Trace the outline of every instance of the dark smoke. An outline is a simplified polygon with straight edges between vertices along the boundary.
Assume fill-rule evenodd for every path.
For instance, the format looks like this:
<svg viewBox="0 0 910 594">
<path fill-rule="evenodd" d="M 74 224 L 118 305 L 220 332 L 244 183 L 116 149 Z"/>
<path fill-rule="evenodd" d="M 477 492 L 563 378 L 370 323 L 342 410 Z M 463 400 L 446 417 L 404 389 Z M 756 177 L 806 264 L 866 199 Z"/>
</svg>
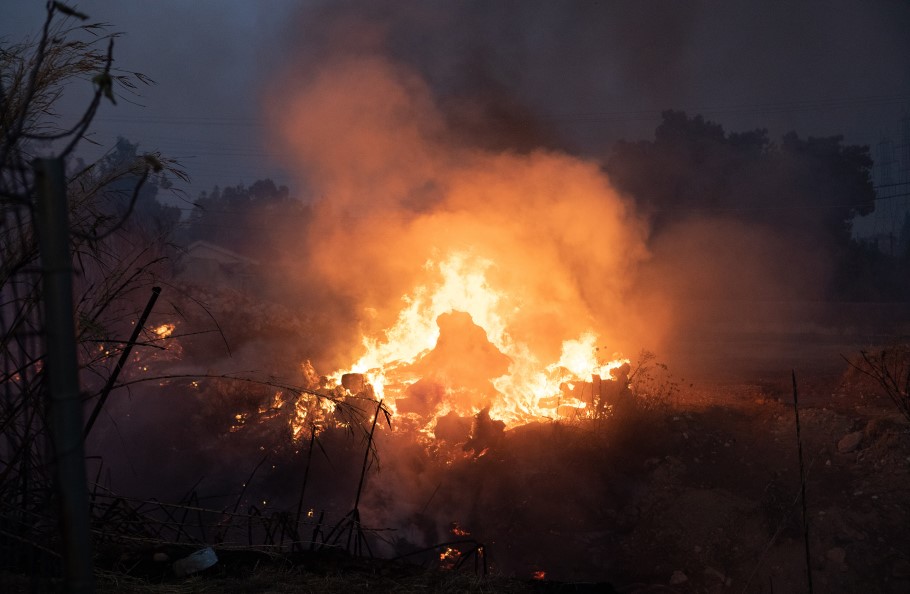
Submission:
<svg viewBox="0 0 910 594">
<path fill-rule="evenodd" d="M 293 56 L 303 75 L 311 75 L 332 55 L 381 54 L 420 72 L 439 97 L 483 102 L 491 87 L 556 130 L 560 141 L 572 149 L 600 151 L 619 138 L 645 138 L 657 126 L 661 109 L 682 109 L 716 118 L 731 131 L 768 127 L 775 136 L 794 129 L 804 135 L 844 134 L 849 142 L 877 141 L 875 126 L 892 125 L 900 115 L 900 102 L 882 101 L 886 96 L 907 95 L 910 78 L 900 58 L 910 51 L 906 30 L 910 20 L 910 7 L 898 0 L 861 5 L 840 0 L 823 9 L 811 4 L 724 3 L 658 1 L 646 2 L 423 2 L 414 0 L 393 2 L 316 2 L 302 9 L 290 35 L 298 44 Z"/>
</svg>

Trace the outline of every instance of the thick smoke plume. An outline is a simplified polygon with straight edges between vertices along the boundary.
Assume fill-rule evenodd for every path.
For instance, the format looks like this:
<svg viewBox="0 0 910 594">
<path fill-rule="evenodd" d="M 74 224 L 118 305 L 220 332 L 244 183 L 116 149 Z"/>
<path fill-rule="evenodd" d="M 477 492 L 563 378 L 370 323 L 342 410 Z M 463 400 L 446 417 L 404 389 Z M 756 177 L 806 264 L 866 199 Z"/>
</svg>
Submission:
<svg viewBox="0 0 910 594">
<path fill-rule="evenodd" d="M 429 86 L 411 69 L 381 57 L 349 55 L 324 63 L 316 75 L 299 86 L 286 85 L 273 91 L 268 110 L 291 165 L 317 197 L 310 243 L 300 247 L 311 268 L 295 271 L 357 301 L 367 335 L 390 327 L 402 305 L 401 297 L 431 280 L 425 264 L 457 254 L 490 262 L 486 279 L 513 299 L 518 311 L 510 335 L 557 359 L 562 341 L 594 327 L 609 341 L 627 335 L 627 331 L 626 290 L 635 267 L 645 256 L 645 227 L 614 189 L 595 163 L 553 151 L 494 151 L 457 142 Z"/>
<path fill-rule="evenodd" d="M 750 201 L 748 190 L 731 195 L 732 214 L 697 216 L 683 213 L 658 235 L 648 237 L 647 218 L 616 193 L 597 167 L 612 141 L 651 134 L 660 109 L 754 104 L 769 89 L 803 89 L 810 77 L 823 89 L 861 79 L 862 60 L 843 58 L 851 77 L 810 65 L 793 72 L 795 64 L 825 50 L 827 37 L 814 34 L 816 27 L 863 35 L 887 21 L 879 9 L 864 10 L 861 18 L 830 15 L 804 32 L 793 23 L 806 21 L 804 9 L 791 18 L 759 7 L 762 21 L 781 22 L 747 34 L 749 55 L 762 67 L 741 78 L 738 63 L 743 37 L 732 34 L 728 24 L 750 18 L 742 9 L 707 9 L 701 4 L 660 3 L 660 8 L 611 4 L 363 2 L 333 2 L 308 5 L 291 28 L 295 52 L 264 93 L 274 142 L 286 156 L 286 167 L 315 199 L 316 230 L 287 267 L 283 284 L 296 277 L 302 286 L 329 288 L 357 304 L 353 319 L 339 319 L 329 359 L 336 366 L 352 359 L 361 333 L 374 336 L 391 325 L 408 291 L 428 280 L 424 263 L 466 248 L 497 263 L 492 272 L 507 290 L 539 305 L 513 331 L 532 334 L 548 344 L 577 335 L 579 325 L 600 331 L 603 345 L 633 356 L 641 349 L 689 348 L 667 343 L 718 322 L 710 317 L 720 300 L 730 310 L 719 324 L 731 327 L 751 316 L 749 301 L 761 300 L 767 310 L 761 319 L 778 329 L 804 321 L 804 311 L 795 312 L 784 302 L 817 300 L 831 270 L 830 257 L 807 241 L 796 245 L 769 226 L 756 226 L 736 216 L 736 205 Z M 733 130 L 768 126 L 774 135 L 790 130 L 793 117 L 785 104 L 771 113 L 745 109 L 722 112 L 724 126 Z M 832 127 L 832 112 L 819 109 L 804 133 L 836 134 L 850 131 Z M 812 49 L 806 56 L 784 56 L 776 40 L 807 37 Z M 873 44 L 890 39 L 892 26 L 885 26 Z M 862 88 L 845 88 L 845 96 L 862 96 Z"/>
</svg>

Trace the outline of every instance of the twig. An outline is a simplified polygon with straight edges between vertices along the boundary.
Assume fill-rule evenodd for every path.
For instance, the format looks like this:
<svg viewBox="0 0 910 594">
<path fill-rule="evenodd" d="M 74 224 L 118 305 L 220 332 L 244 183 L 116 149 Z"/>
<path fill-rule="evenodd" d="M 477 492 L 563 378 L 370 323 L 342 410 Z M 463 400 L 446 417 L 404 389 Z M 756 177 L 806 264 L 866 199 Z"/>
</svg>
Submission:
<svg viewBox="0 0 910 594">
<path fill-rule="evenodd" d="M 365 452 L 360 479 L 355 499 L 354 508 L 356 511 L 359 507 L 359 503 L 368 467 L 369 455 L 372 450 L 374 434 L 380 412 L 383 410 L 383 402 L 381 399 L 378 404 L 376 413 L 375 413 Z"/>
<path fill-rule="evenodd" d="M 299 532 L 299 526 L 302 509 L 311 463 L 312 456 L 316 435 L 316 428 L 314 424 L 311 428 L 311 437 L 308 450 L 306 465 L 302 482 L 301 489 L 298 501 L 294 525 L 296 542 L 293 544 L 298 545 L 300 541 Z"/>
<path fill-rule="evenodd" d="M 353 508 L 332 529 L 326 537 L 324 542 L 332 541 L 332 536 L 337 535 L 332 543 L 337 543 L 345 532 L 347 532 L 346 549 L 350 554 L 352 538 L 354 542 L 353 553 L 359 556 L 364 546 L 372 558 L 372 552 L 363 532 L 359 511 L 359 503 L 365 481 L 366 474 L 369 467 L 370 454 L 373 450 L 373 438 L 380 413 L 385 413 L 388 422 L 388 414 L 383 408 L 383 401 L 379 400 L 370 432 L 368 436 L 360 478 Z"/>
<path fill-rule="evenodd" d="M 421 510 L 421 514 L 425 513 L 427 509 L 431 502 L 435 497 L 442 484 L 443 483 L 438 483 L 437 486 Z"/>
</svg>

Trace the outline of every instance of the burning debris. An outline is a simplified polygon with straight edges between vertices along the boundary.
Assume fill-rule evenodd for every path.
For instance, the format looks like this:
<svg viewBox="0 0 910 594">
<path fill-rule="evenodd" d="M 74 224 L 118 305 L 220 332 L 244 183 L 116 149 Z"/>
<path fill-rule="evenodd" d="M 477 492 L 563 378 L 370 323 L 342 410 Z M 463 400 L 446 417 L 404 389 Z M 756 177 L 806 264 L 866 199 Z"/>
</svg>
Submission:
<svg viewBox="0 0 910 594">
<path fill-rule="evenodd" d="M 518 341 L 512 334 L 518 310 L 509 304 L 506 293 L 497 289 L 488 277 L 495 278 L 493 262 L 460 254 L 438 265 L 428 262 L 427 269 L 440 275 L 405 298 L 405 306 L 394 325 L 384 332 L 384 340 L 363 337 L 365 353 L 352 367 L 356 372 L 340 371 L 329 377 L 351 395 L 363 394 L 369 385 L 369 397 L 385 397 L 401 429 L 414 429 L 449 442 L 470 445 L 465 449 L 478 452 L 486 449 L 496 432 L 490 429 L 494 420 L 511 427 L 552 418 L 582 419 L 605 415 L 628 389 L 629 367 L 626 359 L 600 360 L 596 333 L 586 330 L 578 340 L 564 340 L 558 360 L 548 364 L 541 361 L 528 342 Z M 465 423 L 457 419 L 473 419 L 474 429 L 466 436 Z"/>
<path fill-rule="evenodd" d="M 473 452 L 475 457 L 480 457 L 484 455 L 501 440 L 505 429 L 505 423 L 501 421 L 495 421 L 490 418 L 488 409 L 485 408 L 476 415 L 469 440 L 464 444 L 463 449 L 467 452 Z"/>
<path fill-rule="evenodd" d="M 488 339 L 485 330 L 474 323 L 470 315 L 464 312 L 454 311 L 441 314 L 437 319 L 439 336 L 433 349 L 404 370 L 422 378 L 406 389 L 404 404 L 413 397 L 417 399 L 431 412 L 441 405 L 447 394 L 457 394 L 461 402 L 470 407 L 489 407 L 496 397 L 496 390 L 492 380 L 507 373 L 511 362 L 510 358 L 501 353 Z"/>
</svg>

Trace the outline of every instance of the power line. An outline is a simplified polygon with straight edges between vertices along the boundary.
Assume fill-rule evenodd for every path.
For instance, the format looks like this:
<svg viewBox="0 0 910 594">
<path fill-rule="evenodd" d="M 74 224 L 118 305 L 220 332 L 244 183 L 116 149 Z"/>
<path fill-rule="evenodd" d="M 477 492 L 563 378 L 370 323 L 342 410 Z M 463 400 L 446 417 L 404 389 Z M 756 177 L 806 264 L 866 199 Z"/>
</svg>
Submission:
<svg viewBox="0 0 910 594">
<path fill-rule="evenodd" d="M 902 182 L 890 183 L 873 186 L 873 189 L 885 188 L 910 185 L 910 181 L 904 181 Z"/>
<path fill-rule="evenodd" d="M 897 105 L 910 103 L 910 94 L 872 97 L 810 100 L 707 107 L 687 107 L 673 108 L 677 111 L 697 114 L 736 115 L 789 113 L 825 109 L 837 109 L 850 108 L 866 105 Z M 552 120 L 607 121 L 617 121 L 650 119 L 660 116 L 665 110 L 650 109 L 651 110 L 586 112 L 574 114 L 561 114 L 542 118 Z"/>
<path fill-rule="evenodd" d="M 725 105 L 682 106 L 674 109 L 689 113 L 708 114 L 756 114 L 797 112 L 810 110 L 851 108 L 866 105 L 897 105 L 910 102 L 910 94 L 895 94 L 860 97 L 825 98 Z M 97 116 L 96 122 L 188 126 L 225 126 L 266 127 L 261 118 L 245 116 L 109 116 Z M 645 109 L 643 110 L 619 110 L 555 113 L 544 113 L 539 118 L 543 120 L 568 121 L 583 121 L 598 120 L 613 121 L 649 119 L 662 114 L 667 109 Z"/>
</svg>

